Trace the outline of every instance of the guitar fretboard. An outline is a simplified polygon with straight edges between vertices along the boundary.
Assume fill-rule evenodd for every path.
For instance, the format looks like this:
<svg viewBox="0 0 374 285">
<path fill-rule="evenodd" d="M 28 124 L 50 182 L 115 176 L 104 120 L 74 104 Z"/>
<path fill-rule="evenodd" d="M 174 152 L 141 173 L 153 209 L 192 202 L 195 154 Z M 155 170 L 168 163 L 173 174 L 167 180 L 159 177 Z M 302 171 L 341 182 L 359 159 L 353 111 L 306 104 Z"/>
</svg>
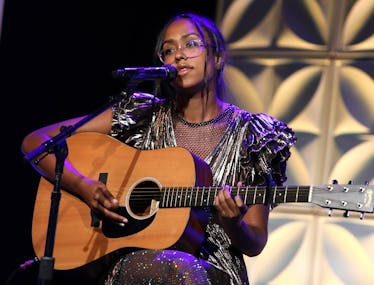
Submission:
<svg viewBox="0 0 374 285">
<path fill-rule="evenodd" d="M 264 186 L 249 186 L 247 187 L 231 187 L 231 193 L 232 197 L 239 195 L 246 205 L 263 204 L 268 204 L 275 203 L 273 204 L 296 202 L 309 202 L 310 193 L 312 186 L 279 186 L 268 188 Z M 167 187 L 162 189 L 159 206 L 161 208 L 190 207 L 212 206 L 214 199 L 222 187 Z"/>
</svg>

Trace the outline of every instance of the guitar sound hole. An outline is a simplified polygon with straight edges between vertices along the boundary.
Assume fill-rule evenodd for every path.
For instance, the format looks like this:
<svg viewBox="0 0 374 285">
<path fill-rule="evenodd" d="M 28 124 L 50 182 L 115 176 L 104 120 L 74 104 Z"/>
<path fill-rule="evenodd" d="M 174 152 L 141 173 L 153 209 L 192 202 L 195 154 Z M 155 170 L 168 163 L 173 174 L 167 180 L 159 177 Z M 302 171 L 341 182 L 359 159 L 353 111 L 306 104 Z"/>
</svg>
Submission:
<svg viewBox="0 0 374 285">
<path fill-rule="evenodd" d="M 132 213 L 138 216 L 147 216 L 152 215 L 156 210 L 157 212 L 158 205 L 157 205 L 160 200 L 160 191 L 158 186 L 155 182 L 151 181 L 143 181 L 136 186 L 131 193 L 129 201 L 129 206 Z"/>
<path fill-rule="evenodd" d="M 128 223 L 124 227 L 117 224 L 110 220 L 103 219 L 102 230 L 106 237 L 117 238 L 134 234 L 143 230 L 151 224 L 155 217 L 155 214 L 158 208 L 158 202 L 160 201 L 161 193 L 157 183 L 147 180 L 149 181 L 142 181 L 133 188 L 130 194 L 127 207 L 120 207 L 115 211 L 128 219 Z"/>
</svg>

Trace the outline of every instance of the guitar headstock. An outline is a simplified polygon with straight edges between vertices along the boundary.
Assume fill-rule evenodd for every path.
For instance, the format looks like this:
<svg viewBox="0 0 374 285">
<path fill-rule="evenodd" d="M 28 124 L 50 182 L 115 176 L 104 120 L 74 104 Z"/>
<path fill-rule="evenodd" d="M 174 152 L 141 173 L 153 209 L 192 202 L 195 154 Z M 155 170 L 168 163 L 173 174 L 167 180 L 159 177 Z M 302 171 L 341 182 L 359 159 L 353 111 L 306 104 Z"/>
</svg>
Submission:
<svg viewBox="0 0 374 285">
<path fill-rule="evenodd" d="M 340 184 L 334 183 L 329 185 L 313 186 L 312 189 L 311 202 L 324 208 L 330 209 L 329 215 L 331 215 L 333 209 L 343 210 L 345 211 L 344 216 L 347 217 L 349 216 L 349 211 L 356 212 L 360 212 L 361 214 L 360 218 L 363 219 L 365 213 L 374 213 L 374 186 L 366 184 L 359 185 L 349 184 Z"/>
</svg>

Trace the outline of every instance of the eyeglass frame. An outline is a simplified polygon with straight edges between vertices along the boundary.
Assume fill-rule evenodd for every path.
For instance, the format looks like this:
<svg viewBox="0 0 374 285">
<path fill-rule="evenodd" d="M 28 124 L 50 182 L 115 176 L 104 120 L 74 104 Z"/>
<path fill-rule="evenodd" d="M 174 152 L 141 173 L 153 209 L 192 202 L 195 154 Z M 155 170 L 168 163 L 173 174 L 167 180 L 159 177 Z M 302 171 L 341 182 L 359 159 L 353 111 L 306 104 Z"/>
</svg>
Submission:
<svg viewBox="0 0 374 285">
<path fill-rule="evenodd" d="M 174 50 L 172 54 L 170 54 L 170 56 L 175 55 L 179 50 L 188 58 L 194 58 L 199 56 L 200 55 L 201 55 L 203 48 L 205 48 L 209 45 L 206 43 L 204 43 L 202 39 L 191 39 L 185 42 L 184 42 L 183 46 L 181 45 L 180 45 L 176 48 L 174 48 Z M 193 56 L 187 56 L 184 52 L 185 48 L 189 48 L 188 46 L 185 45 L 191 42 L 199 42 L 198 48 L 199 46 L 199 52 L 197 55 Z M 157 53 L 157 54 L 160 61 L 165 64 L 166 62 L 163 58 L 162 52 L 163 52 L 162 50 Z M 189 47 L 194 48 L 198 46 L 193 46 L 193 47 Z"/>
</svg>

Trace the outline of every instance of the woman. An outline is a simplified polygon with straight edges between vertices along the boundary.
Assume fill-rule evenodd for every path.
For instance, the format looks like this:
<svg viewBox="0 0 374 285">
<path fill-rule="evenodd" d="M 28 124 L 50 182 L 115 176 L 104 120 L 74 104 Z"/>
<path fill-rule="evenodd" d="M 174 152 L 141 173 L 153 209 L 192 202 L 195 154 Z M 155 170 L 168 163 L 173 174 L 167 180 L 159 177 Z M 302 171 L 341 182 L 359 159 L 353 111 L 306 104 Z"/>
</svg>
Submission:
<svg viewBox="0 0 374 285">
<path fill-rule="evenodd" d="M 265 114 L 253 114 L 221 100 L 224 91 L 223 72 L 227 59 L 224 39 L 212 20 L 196 14 L 181 14 L 169 20 L 160 33 L 155 48 L 156 63 L 175 66 L 178 75 L 171 81 L 156 82 L 155 96 L 137 91 L 79 128 L 77 132 L 98 132 L 109 135 L 133 147 L 145 150 L 179 146 L 185 148 L 208 164 L 212 172 L 212 185 L 222 187 L 214 199 L 214 207 L 192 207 L 190 220 L 181 239 L 172 246 L 164 250 L 140 249 L 124 255 L 115 262 L 104 284 L 249 284 L 243 255 L 256 256 L 264 249 L 268 236 L 268 220 L 270 205 L 258 204 L 247 207 L 239 195 L 231 196 L 230 186 L 243 185 L 280 185 L 286 181 L 286 162 L 290 155 L 289 149 L 296 140 L 293 131 L 282 122 Z M 76 194 L 96 213 L 126 227 L 129 220 L 115 211 L 120 204 L 103 183 L 82 175 L 66 161 L 62 182 L 63 188 Z M 45 141 L 59 133 L 61 126 L 73 125 L 83 118 L 75 118 L 39 129 L 26 136 L 22 145 L 23 152 L 28 153 Z M 39 172 L 46 177 L 53 179 L 56 158 L 50 155 L 44 158 L 37 167 Z"/>
</svg>

